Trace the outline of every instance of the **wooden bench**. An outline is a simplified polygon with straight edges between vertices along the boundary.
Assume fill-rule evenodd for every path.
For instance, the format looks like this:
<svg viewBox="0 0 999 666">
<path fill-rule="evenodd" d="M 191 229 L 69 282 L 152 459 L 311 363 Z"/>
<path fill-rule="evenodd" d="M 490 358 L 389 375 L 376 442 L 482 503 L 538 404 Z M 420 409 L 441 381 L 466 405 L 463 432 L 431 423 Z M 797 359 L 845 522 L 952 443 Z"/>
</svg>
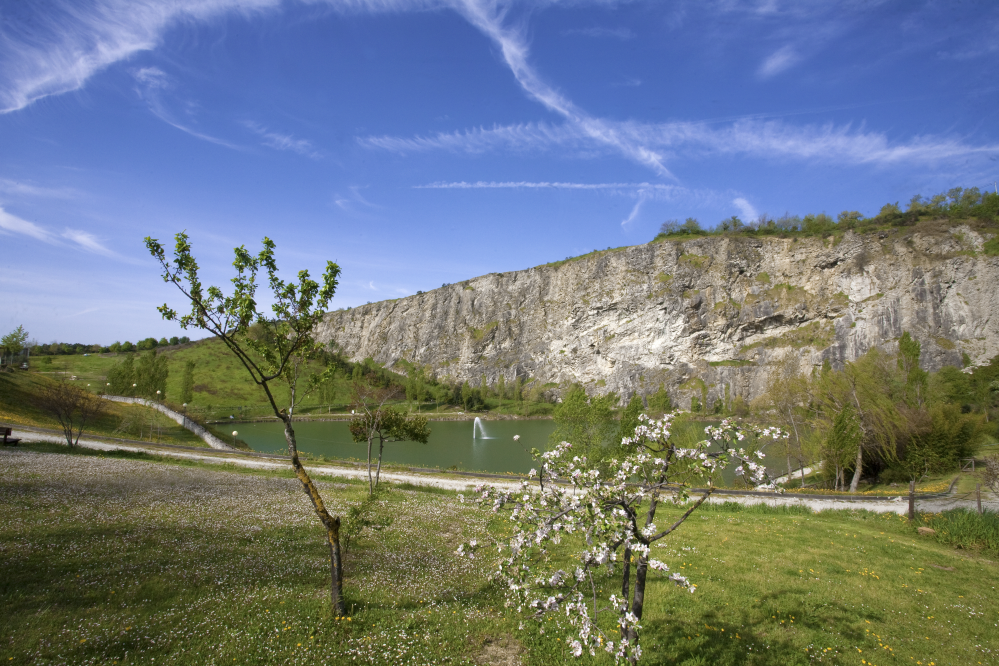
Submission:
<svg viewBox="0 0 999 666">
<path fill-rule="evenodd" d="M 4 428 L 0 428 L 3 434 L 3 442 L 4 446 L 12 445 L 17 446 L 20 440 L 19 438 L 13 438 L 9 436 L 12 434 L 12 430 L 9 426 Z"/>
</svg>

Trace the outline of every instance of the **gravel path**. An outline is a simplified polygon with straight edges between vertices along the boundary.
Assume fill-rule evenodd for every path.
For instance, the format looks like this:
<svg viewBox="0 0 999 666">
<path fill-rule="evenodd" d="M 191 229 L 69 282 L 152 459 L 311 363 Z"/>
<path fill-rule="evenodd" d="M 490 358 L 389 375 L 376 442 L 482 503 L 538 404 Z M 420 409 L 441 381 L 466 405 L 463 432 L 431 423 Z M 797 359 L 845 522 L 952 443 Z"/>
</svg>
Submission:
<svg viewBox="0 0 999 666">
<path fill-rule="evenodd" d="M 718 495 L 709 500 L 716 503 L 735 502 L 743 504 L 767 504 L 773 506 L 805 506 L 815 511 L 843 509 L 848 510 L 860 509 L 881 513 L 889 512 L 905 515 L 909 507 L 905 500 L 847 500 L 820 496 L 808 499 L 788 497 L 757 497 Z M 263 459 L 249 456 L 205 454 L 161 448 L 133 446 L 80 438 L 79 446 L 95 450 L 140 452 L 191 460 L 212 464 L 225 464 L 262 469 L 290 469 L 288 461 Z M 513 490 L 520 486 L 520 481 L 476 478 L 460 479 L 410 472 L 393 472 L 382 470 L 382 480 L 460 491 L 466 491 L 482 484 Z M 974 493 L 916 500 L 916 511 L 934 513 L 960 507 L 976 509 Z M 356 479 L 367 479 L 367 470 L 358 468 L 305 464 L 310 475 Z M 42 441 L 64 443 L 65 439 L 57 435 L 24 431 L 17 433 L 25 441 Z M 982 507 L 999 513 L 999 496 L 982 491 Z"/>
</svg>

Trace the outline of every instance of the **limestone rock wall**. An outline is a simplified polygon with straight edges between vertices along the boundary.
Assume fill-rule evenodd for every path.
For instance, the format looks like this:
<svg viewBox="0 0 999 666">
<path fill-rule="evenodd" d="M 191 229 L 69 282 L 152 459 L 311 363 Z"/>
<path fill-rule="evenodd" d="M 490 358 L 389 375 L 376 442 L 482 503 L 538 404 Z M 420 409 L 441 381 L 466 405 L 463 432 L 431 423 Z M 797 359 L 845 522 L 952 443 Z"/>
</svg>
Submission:
<svg viewBox="0 0 999 666">
<path fill-rule="evenodd" d="M 982 255 L 983 237 L 966 226 L 933 233 L 889 232 L 861 236 L 850 232 L 840 239 L 707 237 L 679 242 L 654 242 L 526 270 L 485 275 L 419 295 L 328 313 L 320 331 L 322 339 L 334 339 L 351 360 L 370 357 L 391 367 L 401 359 L 428 366 L 438 377 L 478 384 L 483 373 L 491 385 L 502 373 L 508 383 L 518 376 L 545 384 L 580 382 L 592 393 L 616 392 L 626 399 L 636 392 L 647 394 L 664 382 L 685 408 L 692 396 L 753 399 L 766 384 L 767 361 L 790 354 L 805 372 L 828 361 L 836 368 L 880 344 L 889 345 L 906 330 L 922 343 L 924 368 L 933 370 L 945 364 L 961 365 L 965 354 L 974 363 L 983 363 L 999 353 L 999 258 Z"/>
</svg>

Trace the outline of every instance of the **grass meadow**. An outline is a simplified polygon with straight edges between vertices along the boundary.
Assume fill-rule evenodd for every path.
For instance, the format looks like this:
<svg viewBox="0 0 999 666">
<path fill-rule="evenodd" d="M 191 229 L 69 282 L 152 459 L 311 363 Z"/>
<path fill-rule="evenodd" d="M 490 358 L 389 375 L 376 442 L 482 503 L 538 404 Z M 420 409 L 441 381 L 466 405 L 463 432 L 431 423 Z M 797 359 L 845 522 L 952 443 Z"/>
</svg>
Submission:
<svg viewBox="0 0 999 666">
<path fill-rule="evenodd" d="M 563 648 L 567 632 L 556 618 L 540 626 L 504 608 L 502 596 L 488 581 L 488 560 L 461 560 L 452 555 L 460 541 L 501 536 L 508 529 L 503 519 L 458 501 L 452 492 L 393 486 L 372 505 L 381 529 L 362 532 L 346 555 L 347 619 L 331 618 L 328 593 L 328 562 L 321 529 L 306 497 L 291 474 L 212 466 L 135 454 L 70 453 L 52 444 L 0 451 L 0 655 L 3 664 L 557 664 L 574 661 Z M 857 511 L 820 512 L 722 504 L 702 508 L 653 554 L 697 583 L 694 595 L 656 579 L 648 586 L 642 640 L 646 664 L 912 664 L 924 666 L 999 664 L 998 552 L 982 541 L 967 541 L 959 550 L 949 542 L 922 536 L 900 517 Z M 364 501 L 365 485 L 339 480 L 318 481 L 331 508 L 342 513 Z M 603 654 L 580 662 L 610 663 Z"/>
</svg>

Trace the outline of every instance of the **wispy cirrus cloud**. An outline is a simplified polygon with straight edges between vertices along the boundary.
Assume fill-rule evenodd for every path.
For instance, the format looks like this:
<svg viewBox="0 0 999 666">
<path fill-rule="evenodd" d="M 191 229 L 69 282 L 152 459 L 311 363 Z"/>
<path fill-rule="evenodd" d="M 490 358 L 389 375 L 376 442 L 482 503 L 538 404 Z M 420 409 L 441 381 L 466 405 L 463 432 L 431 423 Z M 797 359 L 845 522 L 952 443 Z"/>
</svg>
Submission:
<svg viewBox="0 0 999 666">
<path fill-rule="evenodd" d="M 622 40 L 629 40 L 634 38 L 635 34 L 629 29 L 625 27 L 612 28 L 604 27 L 592 27 L 588 28 L 580 28 L 564 30 L 560 33 L 564 36 L 581 36 L 597 38 L 612 38 Z"/>
<path fill-rule="evenodd" d="M 886 165 L 905 162 L 932 163 L 981 155 L 999 154 L 999 144 L 976 145 L 968 143 L 959 137 L 919 136 L 903 141 L 892 141 L 882 132 L 854 129 L 852 125 L 792 125 L 780 120 L 764 121 L 749 119 L 724 124 L 687 122 L 657 123 L 618 122 L 614 124 L 615 133 L 633 143 L 651 146 L 662 155 L 682 153 L 694 156 L 716 154 L 737 154 L 768 159 L 784 158 L 851 165 Z M 512 125 L 410 138 L 388 137 L 367 137 L 359 139 L 362 145 L 403 153 L 436 150 L 482 153 L 493 150 L 540 151 L 559 149 L 595 154 L 607 153 L 608 146 L 573 124 L 559 125 L 537 124 Z"/>
<path fill-rule="evenodd" d="M 731 192 L 723 192 L 701 188 L 693 188 L 672 184 L 640 182 L 581 183 L 577 182 L 515 181 L 442 181 L 428 184 L 414 186 L 414 189 L 465 190 L 566 190 L 584 192 L 593 192 L 611 196 L 630 198 L 642 203 L 654 201 L 661 202 L 684 202 L 715 207 L 725 207 L 731 205 L 732 197 L 738 195 Z M 626 222 L 630 222 L 636 219 L 641 207 L 633 208 Z"/>
<path fill-rule="evenodd" d="M 627 228 L 630 224 L 636 220 L 640 212 L 642 206 L 647 199 L 643 196 L 640 196 L 634 205 L 628 217 L 621 221 L 621 228 Z"/>
<path fill-rule="evenodd" d="M 167 74 L 157 67 L 145 67 L 132 72 L 133 77 L 139 85 L 136 91 L 146 104 L 153 115 L 169 125 L 194 137 L 214 144 L 237 150 L 244 150 L 240 146 L 198 130 L 191 127 L 189 123 L 181 122 L 168 107 L 162 96 L 173 89 L 173 81 Z"/>
<path fill-rule="evenodd" d="M 61 236 L 75 243 L 81 248 L 89 252 L 105 256 L 118 258 L 119 255 L 102 244 L 96 236 L 86 231 L 67 228 Z"/>
<path fill-rule="evenodd" d="M 275 132 L 260 124 L 252 121 L 243 121 L 243 125 L 263 139 L 263 144 L 276 150 L 293 152 L 312 159 L 321 159 L 322 155 L 310 140 L 296 138 L 292 135 Z"/>
<path fill-rule="evenodd" d="M 21 235 L 30 237 L 49 244 L 53 244 L 57 243 L 56 237 L 46 230 L 31 222 L 25 220 L 7 212 L 0 206 L 0 233 Z"/>
<path fill-rule="evenodd" d="M 690 189 L 676 185 L 643 182 L 635 183 L 587 183 L 532 181 L 478 181 L 472 182 L 460 181 L 441 182 L 414 186 L 414 189 L 554 189 L 577 190 L 590 190 L 632 194 L 657 192 L 662 196 L 671 196 L 681 194 L 688 194 Z"/>
<path fill-rule="evenodd" d="M 756 220 L 759 216 L 757 211 L 748 200 L 742 197 L 737 197 L 732 202 L 739 210 L 745 221 Z"/>
<path fill-rule="evenodd" d="M 163 34 L 169 29 L 185 21 L 205 23 L 233 14 L 252 16 L 282 9 L 283 0 L 50 0 L 40 12 L 37 3 L 11 3 L 4 7 L 3 39 L 0 43 L 0 114 L 22 109 L 43 98 L 80 89 L 95 74 L 116 63 L 127 60 L 139 52 L 155 50 L 161 43 Z M 323 4 L 343 13 L 380 13 L 414 11 L 450 7 L 461 0 L 303 0 L 316 4 Z"/>
<path fill-rule="evenodd" d="M 35 3 L 12 3 L 4 9 L 4 39 L 0 41 L 0 112 L 9 112 L 21 109 L 42 98 L 80 89 L 91 76 L 112 64 L 157 47 L 165 30 L 183 19 L 206 21 L 230 12 L 249 14 L 280 5 L 280 0 L 54 0 L 45 4 L 44 11 L 36 11 Z"/>
<path fill-rule="evenodd" d="M 334 204 L 346 212 L 356 214 L 364 211 L 364 209 L 371 210 L 383 209 L 383 206 L 370 202 L 361 195 L 359 186 L 352 186 L 349 188 L 350 194 L 345 196 L 338 194 L 334 196 Z"/>
<path fill-rule="evenodd" d="M 81 192 L 73 188 L 65 187 L 54 188 L 36 185 L 21 181 L 4 178 L 0 178 L 0 192 L 10 195 L 57 199 L 73 199 L 83 196 Z"/>
<path fill-rule="evenodd" d="M 66 245 L 65 241 L 70 241 L 70 247 L 105 256 L 120 259 L 125 259 L 108 248 L 95 236 L 88 232 L 81 230 L 66 228 L 62 234 L 56 234 L 43 227 L 12 214 L 0 207 L 0 235 L 16 235 L 25 236 L 47 244 L 57 246 Z"/>
<path fill-rule="evenodd" d="M 801 60 L 801 57 L 795 48 L 790 45 L 786 45 L 779 49 L 764 60 L 757 72 L 760 77 L 765 79 L 770 78 L 788 69 Z"/>
</svg>

